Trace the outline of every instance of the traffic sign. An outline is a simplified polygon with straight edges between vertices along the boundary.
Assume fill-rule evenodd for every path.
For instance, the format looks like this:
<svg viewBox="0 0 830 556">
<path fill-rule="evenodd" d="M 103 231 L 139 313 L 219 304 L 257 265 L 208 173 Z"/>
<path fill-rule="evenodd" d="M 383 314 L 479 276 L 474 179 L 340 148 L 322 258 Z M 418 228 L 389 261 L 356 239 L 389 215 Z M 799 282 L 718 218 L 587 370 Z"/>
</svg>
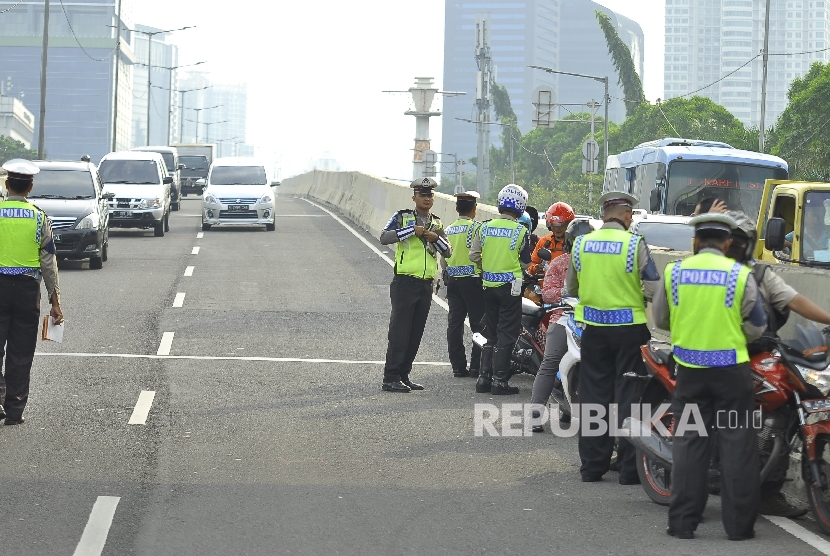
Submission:
<svg viewBox="0 0 830 556">
<path fill-rule="evenodd" d="M 588 160 L 594 160 L 598 157 L 599 147 L 597 141 L 593 139 L 589 139 L 584 142 L 582 148 L 583 157 Z"/>
</svg>

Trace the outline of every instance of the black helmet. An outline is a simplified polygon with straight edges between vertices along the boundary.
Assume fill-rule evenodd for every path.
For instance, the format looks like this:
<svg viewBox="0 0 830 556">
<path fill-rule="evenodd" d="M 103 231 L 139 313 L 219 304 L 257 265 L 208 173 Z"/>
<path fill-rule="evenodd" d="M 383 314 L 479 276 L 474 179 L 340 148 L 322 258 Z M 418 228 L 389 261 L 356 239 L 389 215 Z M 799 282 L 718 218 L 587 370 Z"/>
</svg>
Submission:
<svg viewBox="0 0 830 556">
<path fill-rule="evenodd" d="M 574 242 L 578 236 L 585 235 L 593 231 L 593 229 L 588 220 L 575 219 L 569 224 L 565 234 L 565 238 L 564 251 L 570 253 Z"/>
</svg>

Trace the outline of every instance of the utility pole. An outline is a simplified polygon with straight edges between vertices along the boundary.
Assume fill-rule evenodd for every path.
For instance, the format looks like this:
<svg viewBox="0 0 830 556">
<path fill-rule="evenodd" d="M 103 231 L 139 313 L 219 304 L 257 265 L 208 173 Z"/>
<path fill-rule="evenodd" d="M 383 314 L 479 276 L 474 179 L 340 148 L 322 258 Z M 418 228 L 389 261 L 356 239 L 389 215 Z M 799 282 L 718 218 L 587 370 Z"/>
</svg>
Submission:
<svg viewBox="0 0 830 556">
<path fill-rule="evenodd" d="M 593 202 L 593 187 L 592 174 L 596 173 L 597 169 L 596 162 L 596 152 L 597 144 L 595 140 L 595 120 L 596 110 L 601 105 L 592 99 L 587 105 L 591 109 L 590 136 L 590 140 L 585 145 L 585 155 L 584 170 L 587 170 L 589 184 L 589 202 Z"/>
<path fill-rule="evenodd" d="M 490 131 L 490 110 L 492 102 L 493 68 L 490 47 L 490 26 L 489 17 L 478 15 L 476 19 L 475 58 L 478 69 L 477 75 L 476 96 L 477 117 L 476 121 L 478 138 L 477 149 L 477 162 L 476 189 L 483 197 L 487 197 L 490 188 L 489 165 Z"/>
<path fill-rule="evenodd" d="M 765 149 L 765 122 L 766 102 L 767 84 L 769 48 L 770 9 L 771 5 L 771 0 L 766 0 L 765 27 L 763 54 L 763 70 L 762 81 L 761 104 L 761 109 L 759 129 L 759 152 L 763 153 Z"/>
<path fill-rule="evenodd" d="M 45 0 L 43 36 L 42 59 L 40 86 L 40 104 L 39 121 L 38 144 L 38 159 L 43 159 L 44 155 L 46 102 L 47 64 L 48 52 L 49 32 L 50 0 Z"/>
<path fill-rule="evenodd" d="M 114 79 L 114 92 L 113 115 L 112 142 L 111 149 L 114 153 L 117 149 L 118 110 L 118 97 L 119 75 L 121 48 L 120 38 L 121 32 L 120 20 L 121 12 L 121 0 L 118 0 L 116 19 L 119 24 L 115 30 L 116 34 L 116 43 Z"/>
</svg>

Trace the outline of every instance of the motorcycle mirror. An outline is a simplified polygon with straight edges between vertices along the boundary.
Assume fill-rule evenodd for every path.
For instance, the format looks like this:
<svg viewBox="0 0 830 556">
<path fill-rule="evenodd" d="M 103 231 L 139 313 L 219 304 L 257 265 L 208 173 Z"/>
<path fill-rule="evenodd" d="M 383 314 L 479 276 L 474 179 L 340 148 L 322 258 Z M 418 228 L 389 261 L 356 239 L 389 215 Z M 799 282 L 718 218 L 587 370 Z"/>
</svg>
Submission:
<svg viewBox="0 0 830 556">
<path fill-rule="evenodd" d="M 542 248 L 537 251 L 537 255 L 543 260 L 547 261 L 551 261 L 552 259 L 552 255 L 551 253 L 548 249 Z"/>
</svg>

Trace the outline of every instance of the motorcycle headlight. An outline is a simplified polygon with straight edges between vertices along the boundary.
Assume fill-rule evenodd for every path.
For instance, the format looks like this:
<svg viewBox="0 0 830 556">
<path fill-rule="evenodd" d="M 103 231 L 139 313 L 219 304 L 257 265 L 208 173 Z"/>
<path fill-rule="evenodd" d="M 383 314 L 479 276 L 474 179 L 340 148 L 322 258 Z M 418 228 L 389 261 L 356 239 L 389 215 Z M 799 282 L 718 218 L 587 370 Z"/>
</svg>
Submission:
<svg viewBox="0 0 830 556">
<path fill-rule="evenodd" d="M 76 225 L 75 229 L 97 229 L 99 225 L 100 221 L 99 216 L 97 212 L 93 212 L 83 217 L 81 221 Z"/>
<path fill-rule="evenodd" d="M 263 196 L 259 201 L 260 204 L 267 204 L 271 202 L 272 200 L 272 196 L 267 194 Z"/>
<path fill-rule="evenodd" d="M 209 194 L 204 197 L 204 202 L 207 204 L 219 204 L 219 203 L 215 196 L 211 194 Z"/>
<path fill-rule="evenodd" d="M 830 366 L 822 371 L 812 369 L 796 364 L 795 366 L 800 373 L 805 382 L 817 388 L 824 397 L 830 394 Z"/>
<path fill-rule="evenodd" d="M 139 209 L 156 209 L 161 207 L 161 200 L 157 198 L 151 199 L 142 199 L 139 205 Z"/>
</svg>

